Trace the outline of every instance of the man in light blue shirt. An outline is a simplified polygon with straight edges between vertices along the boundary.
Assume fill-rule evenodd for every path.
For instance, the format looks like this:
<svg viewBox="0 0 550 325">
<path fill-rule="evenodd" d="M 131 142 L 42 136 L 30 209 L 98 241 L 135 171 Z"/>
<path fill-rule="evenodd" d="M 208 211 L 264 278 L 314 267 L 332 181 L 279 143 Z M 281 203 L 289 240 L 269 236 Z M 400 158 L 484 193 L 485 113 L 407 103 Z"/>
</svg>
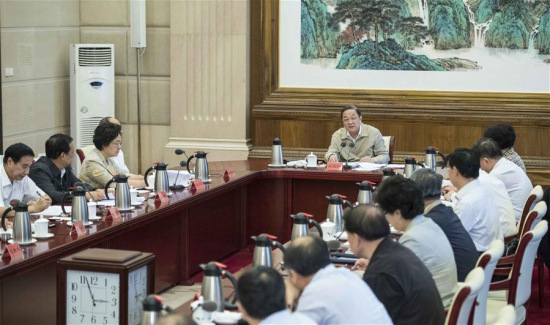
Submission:
<svg viewBox="0 0 550 325">
<path fill-rule="evenodd" d="M 290 275 L 286 285 L 291 287 L 288 292 L 301 291 L 296 311 L 305 314 L 319 324 L 393 324 L 385 308 L 365 282 L 346 268 L 337 268 L 330 263 L 327 245 L 320 237 L 308 236 L 294 239 L 285 251 L 284 260 L 285 268 L 289 270 Z"/>
<path fill-rule="evenodd" d="M 285 298 L 285 285 L 281 275 L 276 271 L 271 268 L 263 266 L 257 266 L 248 270 L 239 278 L 236 289 L 238 301 L 238 308 L 242 315 L 242 317 L 249 325 L 266 324 L 317 324 L 305 315 L 298 312 L 292 313 L 286 309 Z"/>
</svg>

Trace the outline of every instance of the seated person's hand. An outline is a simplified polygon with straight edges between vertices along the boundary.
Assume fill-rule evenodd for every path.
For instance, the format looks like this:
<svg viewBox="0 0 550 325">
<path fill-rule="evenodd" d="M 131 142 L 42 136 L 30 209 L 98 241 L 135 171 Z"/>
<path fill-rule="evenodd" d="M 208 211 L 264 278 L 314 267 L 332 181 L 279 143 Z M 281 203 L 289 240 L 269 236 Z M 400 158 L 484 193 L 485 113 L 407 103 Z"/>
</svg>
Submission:
<svg viewBox="0 0 550 325">
<path fill-rule="evenodd" d="M 328 162 L 338 162 L 336 155 L 334 155 L 334 154 L 330 156 L 328 160 Z"/>
<path fill-rule="evenodd" d="M 360 159 L 360 162 L 362 162 L 375 163 L 376 162 L 374 158 L 370 157 L 364 157 Z"/>
<path fill-rule="evenodd" d="M 7 219 L 5 221 L 5 223 L 6 229 L 13 228 L 13 222 Z M 13 216 L 9 217 L 6 218 L 12 218 L 13 218 Z M 2 230 L 3 232 L 3 229 Z"/>
<path fill-rule="evenodd" d="M 364 271 L 367 269 L 369 262 L 369 260 L 364 258 L 358 258 L 356 262 L 352 269 L 355 270 L 359 270 Z"/>
<path fill-rule="evenodd" d="M 52 202 L 51 198 L 47 195 L 45 194 L 36 201 L 28 201 L 27 203 L 29 207 L 29 211 L 30 213 L 34 213 L 41 212 L 48 208 L 52 203 Z"/>
<path fill-rule="evenodd" d="M 92 200 L 99 201 L 105 199 L 105 193 L 103 189 L 97 189 L 97 190 L 87 193 L 86 194 L 86 199 L 89 200 L 90 198 L 94 199 Z M 91 195 L 91 197 L 89 196 Z"/>
<path fill-rule="evenodd" d="M 444 196 L 445 200 L 446 200 L 450 201 L 451 195 L 457 192 L 458 192 L 457 188 L 451 185 L 446 185 L 442 187 L 442 192 Z"/>
</svg>

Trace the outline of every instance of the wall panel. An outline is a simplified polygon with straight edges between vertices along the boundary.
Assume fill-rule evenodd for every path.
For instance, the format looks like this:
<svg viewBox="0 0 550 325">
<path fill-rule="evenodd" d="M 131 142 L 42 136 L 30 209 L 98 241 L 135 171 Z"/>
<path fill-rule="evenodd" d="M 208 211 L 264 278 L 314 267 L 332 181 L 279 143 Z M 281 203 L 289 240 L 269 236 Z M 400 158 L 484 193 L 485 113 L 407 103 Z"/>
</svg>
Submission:
<svg viewBox="0 0 550 325">
<path fill-rule="evenodd" d="M 379 128 L 384 135 L 392 135 L 396 137 L 395 153 L 397 163 L 408 155 L 422 156 L 425 147 L 431 145 L 438 146 L 445 154 L 457 147 L 469 147 L 480 138 L 484 129 L 489 125 L 497 123 L 510 123 L 516 128 L 517 136 L 516 150 L 522 155 L 530 171 L 550 169 L 550 147 L 543 144 L 550 134 L 550 95 L 541 93 L 497 93 L 463 92 L 406 91 L 290 88 L 279 87 L 278 74 L 279 59 L 278 38 L 278 5 L 280 0 L 260 0 L 251 4 L 250 46 L 251 68 L 251 128 L 255 137 L 250 157 L 269 157 L 272 138 L 281 137 L 286 157 L 304 157 L 309 149 L 319 154 L 326 152 L 332 133 L 341 126 L 340 108 L 352 103 L 362 108 L 365 122 Z"/>
</svg>

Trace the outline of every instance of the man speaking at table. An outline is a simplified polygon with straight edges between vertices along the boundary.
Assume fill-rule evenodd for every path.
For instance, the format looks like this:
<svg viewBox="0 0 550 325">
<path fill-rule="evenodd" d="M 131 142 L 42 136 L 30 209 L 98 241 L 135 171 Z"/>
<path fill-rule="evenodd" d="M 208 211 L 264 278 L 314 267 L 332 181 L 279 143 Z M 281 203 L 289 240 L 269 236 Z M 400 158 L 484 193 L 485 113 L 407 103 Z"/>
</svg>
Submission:
<svg viewBox="0 0 550 325">
<path fill-rule="evenodd" d="M 355 162 L 388 163 L 389 159 L 388 149 L 385 147 L 384 140 L 380 131 L 372 126 L 362 123 L 362 114 L 358 107 L 351 105 L 341 109 L 341 119 L 343 123 L 343 127 L 338 130 L 332 135 L 330 147 L 325 155 L 325 160 L 328 162 L 346 161 Z"/>
</svg>

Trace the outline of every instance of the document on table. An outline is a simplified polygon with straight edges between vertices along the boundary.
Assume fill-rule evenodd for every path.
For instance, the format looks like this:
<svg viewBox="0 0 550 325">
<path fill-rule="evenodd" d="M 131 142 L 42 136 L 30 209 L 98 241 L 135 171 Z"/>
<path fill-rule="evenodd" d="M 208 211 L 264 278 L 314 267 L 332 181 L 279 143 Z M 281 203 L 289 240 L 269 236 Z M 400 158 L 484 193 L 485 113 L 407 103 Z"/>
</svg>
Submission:
<svg viewBox="0 0 550 325">
<path fill-rule="evenodd" d="M 63 213 L 62 208 L 60 205 L 52 205 L 43 211 L 38 213 L 33 213 L 30 215 L 38 216 L 36 215 L 54 216 L 58 216 Z M 72 208 L 71 206 L 65 206 L 65 211 L 68 213 L 70 213 Z"/>
<path fill-rule="evenodd" d="M 405 165 L 403 164 L 388 164 L 386 167 L 394 169 L 404 169 Z"/>
<path fill-rule="evenodd" d="M 385 164 L 381 164 L 365 162 L 354 162 L 349 164 L 355 169 L 353 170 L 360 171 L 374 171 L 379 170 L 385 167 L 387 165 Z"/>
</svg>

